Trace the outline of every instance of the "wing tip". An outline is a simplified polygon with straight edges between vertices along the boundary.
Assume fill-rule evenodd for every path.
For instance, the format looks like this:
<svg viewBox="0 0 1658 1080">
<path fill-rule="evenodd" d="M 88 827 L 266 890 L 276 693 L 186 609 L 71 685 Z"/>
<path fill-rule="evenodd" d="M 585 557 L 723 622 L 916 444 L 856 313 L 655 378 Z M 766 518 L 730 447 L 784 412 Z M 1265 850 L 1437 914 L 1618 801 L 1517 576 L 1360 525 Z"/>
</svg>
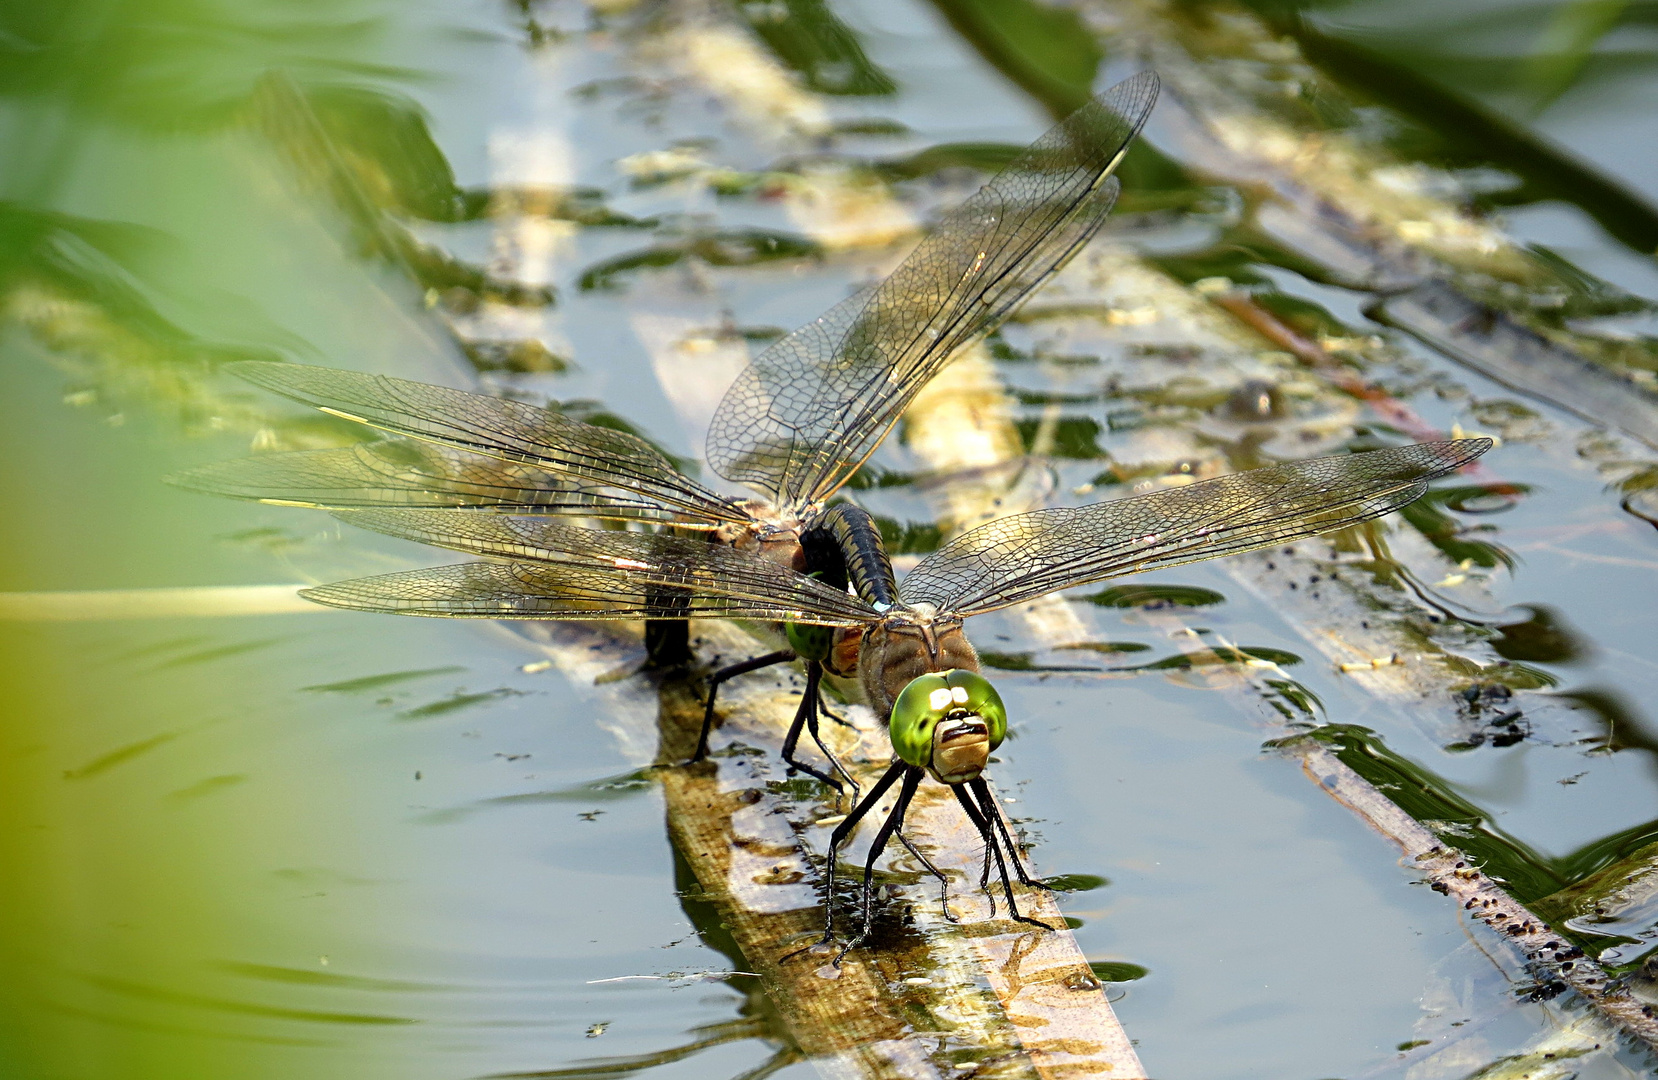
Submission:
<svg viewBox="0 0 1658 1080">
<path fill-rule="evenodd" d="M 276 496 L 227 476 L 240 461 L 207 464 L 167 474 L 160 478 L 161 482 L 171 487 L 197 494 L 251 501 L 264 502 Z"/>
<path fill-rule="evenodd" d="M 1439 475 L 1457 470 L 1471 463 L 1495 447 L 1496 443 L 1495 439 L 1485 436 L 1446 440 L 1436 444 L 1446 450 L 1448 459 L 1441 470 L 1434 475 Z"/>
<path fill-rule="evenodd" d="M 342 583 L 305 588 L 300 590 L 297 595 L 308 601 L 319 605 L 348 610 L 363 610 L 361 603 L 353 603 L 349 594 L 341 587 Z"/>
<path fill-rule="evenodd" d="M 262 386 L 266 386 L 266 380 L 272 376 L 276 369 L 289 369 L 306 366 L 285 361 L 239 360 L 222 365 L 221 370 L 249 382 Z"/>
<path fill-rule="evenodd" d="M 222 494 L 209 487 L 203 482 L 202 475 L 211 471 L 214 467 L 210 465 L 181 470 L 160 476 L 160 482 L 171 487 L 202 494 Z"/>
<path fill-rule="evenodd" d="M 428 545 L 470 551 L 471 547 L 462 548 L 443 542 L 445 534 L 464 540 L 474 514 L 489 512 L 448 508 L 404 507 L 343 507 L 330 509 L 331 516 L 344 523 L 360 529 Z"/>
<path fill-rule="evenodd" d="M 1109 87 L 1093 97 L 1095 102 L 1123 116 L 1130 121 L 1131 130 L 1130 138 L 1139 133 L 1154 107 L 1161 93 L 1161 78 L 1154 69 L 1147 68 Z"/>
</svg>

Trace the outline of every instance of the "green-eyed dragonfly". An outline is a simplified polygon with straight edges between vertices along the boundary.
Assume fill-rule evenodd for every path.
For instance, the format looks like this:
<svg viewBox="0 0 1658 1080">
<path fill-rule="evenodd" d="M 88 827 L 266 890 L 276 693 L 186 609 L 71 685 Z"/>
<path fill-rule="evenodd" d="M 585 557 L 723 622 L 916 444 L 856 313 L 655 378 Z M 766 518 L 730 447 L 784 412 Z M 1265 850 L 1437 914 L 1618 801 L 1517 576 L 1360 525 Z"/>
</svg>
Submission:
<svg viewBox="0 0 1658 1080">
<path fill-rule="evenodd" d="M 701 531 L 730 546 L 846 588 L 849 562 L 874 557 L 868 544 L 842 549 L 819 524 L 828 501 L 874 451 L 921 388 L 966 346 L 992 330 L 1095 235 L 1115 201 L 1119 184 L 1112 174 L 1155 103 L 1159 81 L 1149 71 L 1118 84 L 1053 128 L 942 221 L 889 277 L 770 346 L 740 375 L 715 412 L 707 440 L 706 459 L 720 475 L 758 490 L 763 499 L 731 499 L 685 476 L 657 449 L 628 433 L 582 423 L 555 410 L 387 377 L 288 364 L 243 363 L 229 370 L 264 388 L 396 436 L 343 449 L 291 452 L 213 465 L 171 478 L 184 487 L 259 501 L 336 509 L 402 508 L 588 518 Z M 736 675 L 801 656 L 807 660 L 807 688 L 782 750 L 787 763 L 840 789 L 838 780 L 794 757 L 804 727 L 843 779 L 852 782 L 818 737 L 822 671 L 851 676 L 857 659 L 806 624 L 786 624 L 790 646 L 714 673 L 696 757 L 704 756 L 719 684 Z"/>
<path fill-rule="evenodd" d="M 873 921 L 873 865 L 902 821 L 924 775 L 949 785 L 985 843 L 984 886 L 993 860 L 1013 919 L 1043 925 L 1018 913 L 1008 869 L 1033 886 L 982 775 L 989 756 L 1006 734 L 1006 710 L 963 631 L 963 620 L 1101 579 L 1233 554 L 1337 530 L 1396 510 L 1422 495 L 1429 480 L 1473 461 L 1493 444 L 1484 438 L 1404 446 L 1276 465 L 1092 506 L 1040 510 L 999 519 L 964 533 L 924 559 L 898 584 L 880 548 L 852 564 L 856 595 L 746 551 L 663 533 L 600 531 L 520 518 L 410 510 L 341 511 L 337 516 L 371 530 L 493 559 L 342 582 L 304 591 L 315 602 L 351 609 L 424 616 L 591 620 L 738 617 L 834 628 L 838 636 L 859 638 L 857 673 L 867 702 L 886 722 L 895 753 L 891 766 L 832 833 L 828 852 L 825 944 L 833 938 L 833 885 L 839 848 L 895 783 L 901 788 L 869 851 L 862 890 L 860 928 L 835 961 L 867 937 Z M 857 507 L 841 504 L 824 511 L 822 526 L 841 538 L 872 534 L 873 521 Z"/>
</svg>

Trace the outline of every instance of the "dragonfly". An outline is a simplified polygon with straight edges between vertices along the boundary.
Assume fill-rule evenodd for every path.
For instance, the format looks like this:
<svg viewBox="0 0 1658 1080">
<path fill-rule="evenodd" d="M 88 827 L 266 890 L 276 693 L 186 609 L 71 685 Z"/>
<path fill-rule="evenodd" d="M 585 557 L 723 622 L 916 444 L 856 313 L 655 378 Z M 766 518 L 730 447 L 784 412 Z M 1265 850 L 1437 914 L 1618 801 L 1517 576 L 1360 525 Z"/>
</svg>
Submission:
<svg viewBox="0 0 1658 1080">
<path fill-rule="evenodd" d="M 958 536 L 916 565 L 899 583 L 884 555 L 852 563 L 851 592 L 738 548 L 665 533 L 590 530 L 542 520 L 397 509 L 336 512 L 356 526 L 489 559 L 378 576 L 307 589 L 301 594 L 318 603 L 349 609 L 419 616 L 575 620 L 749 618 L 825 627 L 838 637 L 857 637 L 857 676 L 866 702 L 885 721 L 894 754 L 889 767 L 832 832 L 826 856 L 824 945 L 833 940 L 835 882 L 840 848 L 895 784 L 899 794 L 878 828 L 865 862 L 857 930 L 835 957 L 836 965 L 872 931 L 874 866 L 891 837 L 898 834 L 919 784 L 928 777 L 949 787 L 986 846 L 980 886 L 988 891 L 992 861 L 1012 919 L 1045 927 L 1019 912 L 1008 869 L 1026 886 L 1042 885 L 1028 874 L 984 774 L 990 755 L 1007 735 L 1008 712 L 964 632 L 964 620 L 1098 580 L 1234 554 L 1340 530 L 1391 512 L 1421 496 L 1432 479 L 1461 468 L 1491 448 L 1491 439 L 1475 438 L 1415 444 L 1268 466 L 1137 496 L 1080 507 L 1037 510 L 994 520 Z M 824 527 L 839 537 L 867 534 L 876 527 L 867 513 L 848 503 L 825 510 Z"/>
<path fill-rule="evenodd" d="M 289 364 L 248 362 L 228 369 L 256 385 L 392 436 L 346 448 L 273 454 L 211 465 L 169 478 L 182 487 L 263 502 L 335 509 L 389 508 L 586 519 L 705 534 L 705 538 L 846 588 L 854 564 L 884 561 L 878 534 L 832 534 L 822 526 L 827 505 L 880 444 L 919 391 L 968 345 L 992 331 L 1095 236 L 1119 195 L 1115 170 L 1155 104 L 1159 80 L 1149 71 L 1117 84 L 1058 124 L 943 219 L 890 276 L 771 345 L 749 365 L 724 396 L 712 419 L 704 456 L 719 475 L 757 490 L 761 497 L 737 500 L 685 476 L 659 449 L 629 433 L 585 423 L 548 408 L 384 376 Z M 798 657 L 805 659 L 807 686 L 782 748 L 786 763 L 835 787 L 856 786 L 818 734 L 824 672 L 849 677 L 857 670 L 851 642 L 838 651 L 819 626 L 785 622 L 788 647 L 720 669 L 710 677 L 703 726 L 693 761 L 706 755 L 719 686 L 733 677 Z M 839 779 L 796 757 L 802 730 L 809 733 Z M 646 628 L 682 617 L 662 610 Z"/>
</svg>

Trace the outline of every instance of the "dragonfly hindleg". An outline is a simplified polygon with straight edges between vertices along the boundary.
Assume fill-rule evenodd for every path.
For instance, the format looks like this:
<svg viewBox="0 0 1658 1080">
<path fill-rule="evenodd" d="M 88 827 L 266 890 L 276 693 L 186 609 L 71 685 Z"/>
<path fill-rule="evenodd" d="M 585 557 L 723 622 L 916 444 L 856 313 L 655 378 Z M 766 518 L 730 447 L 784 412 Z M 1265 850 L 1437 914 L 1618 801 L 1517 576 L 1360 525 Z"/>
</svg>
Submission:
<svg viewBox="0 0 1658 1080">
<path fill-rule="evenodd" d="M 855 725 L 845 717 L 831 710 L 824 704 L 820 692 L 819 699 L 819 712 L 821 716 L 825 717 L 841 726 L 855 729 Z"/>
</svg>

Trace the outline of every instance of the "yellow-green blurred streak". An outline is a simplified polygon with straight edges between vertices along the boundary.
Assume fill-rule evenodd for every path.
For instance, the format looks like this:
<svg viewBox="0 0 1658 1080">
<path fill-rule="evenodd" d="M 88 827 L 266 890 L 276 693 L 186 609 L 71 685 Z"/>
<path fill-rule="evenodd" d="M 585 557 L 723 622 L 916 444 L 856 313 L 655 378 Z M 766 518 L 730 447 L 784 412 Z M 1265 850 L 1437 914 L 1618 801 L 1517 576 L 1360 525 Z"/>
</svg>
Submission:
<svg viewBox="0 0 1658 1080">
<path fill-rule="evenodd" d="M 1628 6 L 1627 0 L 1575 0 L 1557 7 L 1524 68 L 1524 80 L 1536 96 L 1532 112 L 1541 113 L 1575 83 L 1589 60 L 1597 43 L 1617 26 Z"/>
<path fill-rule="evenodd" d="M 47 629 L 0 628 L 7 696 L 0 724 L 0 783 L 4 784 L 0 949 L 6 960 L 6 1017 L 17 1033 L 10 1042 L 18 1076 L 170 1077 L 344 1075 L 341 1052 L 364 1038 L 412 1025 L 412 1018 L 315 995 L 304 1000 L 236 976 L 236 964 L 279 961 L 300 969 L 363 931 L 317 897 L 330 887 L 273 876 L 272 867 L 304 866 L 320 857 L 358 866 L 345 785 L 306 785 L 303 770 L 261 764 L 258 732 L 240 716 L 253 664 L 245 656 L 270 642 L 268 626 L 247 622 L 207 636 L 183 621 L 103 627 L 87 624 Z M 181 651 L 179 633 L 197 639 Z"/>
<path fill-rule="evenodd" d="M 20 620 L 0 622 L 0 1074 L 6 1077 L 188 1078 L 371 1075 L 363 1057 L 412 1030 L 395 1005 L 329 984 L 320 992 L 247 976 L 250 964 L 326 978 L 325 954 L 344 967 L 377 936 L 371 901 L 348 902 L 338 870 L 370 864 L 355 818 L 351 712 L 286 694 L 296 660 L 339 653 L 328 614 L 182 618 L 202 593 L 138 591 L 255 585 L 283 579 L 280 568 L 215 539 L 240 527 L 246 509 L 173 493 L 158 478 L 187 464 L 237 453 L 273 406 L 209 373 L 215 361 L 260 351 L 431 376 L 458 353 L 418 312 L 418 291 L 403 273 L 362 260 L 337 207 L 294 186 L 269 142 L 239 126 L 239 102 L 273 64 L 371 77 L 369 24 L 306 27 L 239 5 L 163 1 L 0 6 L 0 85 L 0 193 L 9 243 L 0 257 L 0 500 L 0 586 Z M 157 617 L 39 621 L 42 614 L 108 615 L 134 601 L 169 600 Z M 302 444 L 328 436 L 307 419 L 283 435 Z M 191 447 L 180 428 L 202 439 L 227 426 L 243 434 Z M 309 731 L 306 754 L 283 740 Z"/>
</svg>

